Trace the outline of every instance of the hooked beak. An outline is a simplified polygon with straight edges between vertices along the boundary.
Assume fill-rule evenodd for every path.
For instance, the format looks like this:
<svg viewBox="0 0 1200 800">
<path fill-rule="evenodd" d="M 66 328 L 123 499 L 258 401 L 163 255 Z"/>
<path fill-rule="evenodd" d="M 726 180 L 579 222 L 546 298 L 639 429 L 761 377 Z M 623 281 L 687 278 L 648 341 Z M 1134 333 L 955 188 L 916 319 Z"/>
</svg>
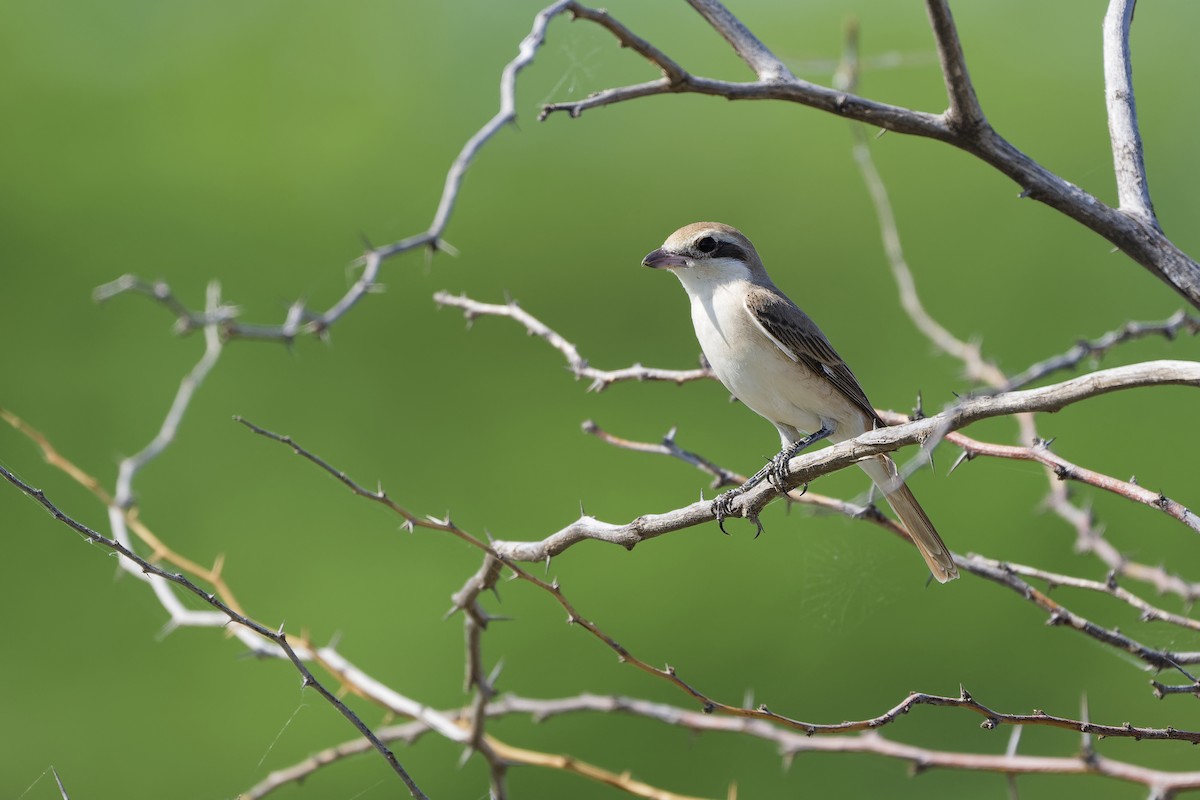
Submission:
<svg viewBox="0 0 1200 800">
<path fill-rule="evenodd" d="M 660 248 L 648 254 L 642 261 L 642 265 L 651 268 L 661 268 L 684 267 L 689 266 L 689 260 L 685 257 L 681 255 L 670 253 Z"/>
</svg>

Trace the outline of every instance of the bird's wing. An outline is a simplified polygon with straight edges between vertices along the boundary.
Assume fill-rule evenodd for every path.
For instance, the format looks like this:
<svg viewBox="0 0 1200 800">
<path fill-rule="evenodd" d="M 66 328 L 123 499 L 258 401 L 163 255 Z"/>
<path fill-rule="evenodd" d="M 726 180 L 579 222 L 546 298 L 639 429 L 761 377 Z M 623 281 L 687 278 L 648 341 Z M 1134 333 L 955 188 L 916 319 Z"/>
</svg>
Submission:
<svg viewBox="0 0 1200 800">
<path fill-rule="evenodd" d="M 807 315 L 784 296 L 776 292 L 762 290 L 748 292 L 745 303 L 751 318 L 762 332 L 791 360 L 807 367 L 817 374 L 827 379 L 849 400 L 872 420 L 879 421 L 875 411 L 854 375 L 817 326 Z"/>
</svg>

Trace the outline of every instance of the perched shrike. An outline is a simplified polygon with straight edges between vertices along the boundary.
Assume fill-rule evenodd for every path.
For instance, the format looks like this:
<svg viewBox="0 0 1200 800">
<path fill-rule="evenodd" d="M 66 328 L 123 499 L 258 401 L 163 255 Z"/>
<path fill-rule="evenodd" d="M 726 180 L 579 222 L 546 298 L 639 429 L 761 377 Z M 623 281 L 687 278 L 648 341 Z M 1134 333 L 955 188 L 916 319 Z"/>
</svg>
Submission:
<svg viewBox="0 0 1200 800">
<path fill-rule="evenodd" d="M 784 449 L 743 486 L 725 493 L 713 502 L 719 523 L 729 511 L 730 500 L 768 477 L 778 485 L 787 475 L 787 463 L 802 449 L 824 438 L 840 442 L 883 425 L 855 377 L 815 323 L 773 284 L 751 242 L 736 229 L 719 223 L 699 222 L 679 229 L 641 262 L 647 267 L 668 269 L 678 277 L 689 297 L 696 336 L 713 371 L 733 396 L 778 428 Z M 937 580 L 944 583 L 959 576 L 950 553 L 917 500 L 898 475 L 895 463 L 885 454 L 859 462 L 902 522 Z"/>
</svg>

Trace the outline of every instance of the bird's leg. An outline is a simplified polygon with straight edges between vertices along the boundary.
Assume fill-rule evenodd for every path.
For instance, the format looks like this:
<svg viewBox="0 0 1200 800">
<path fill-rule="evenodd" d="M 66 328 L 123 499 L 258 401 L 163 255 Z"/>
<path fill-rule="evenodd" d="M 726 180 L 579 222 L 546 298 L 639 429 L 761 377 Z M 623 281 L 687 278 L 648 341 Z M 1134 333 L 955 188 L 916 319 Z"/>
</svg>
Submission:
<svg viewBox="0 0 1200 800">
<path fill-rule="evenodd" d="M 786 446 L 777 454 L 758 472 L 739 487 L 726 491 L 714 499 L 712 508 L 720 529 L 726 534 L 723 523 L 725 518 L 732 515 L 732 503 L 735 498 L 755 487 L 766 478 L 780 491 L 786 491 L 786 481 L 789 474 L 788 465 L 791 459 L 806 448 L 832 434 L 835 429 L 828 423 L 822 422 L 821 429 Z M 757 527 L 756 538 L 764 529 L 756 516 L 752 518 Z"/>
<path fill-rule="evenodd" d="M 789 461 L 802 451 L 813 444 L 831 435 L 835 430 L 830 424 L 823 421 L 820 430 L 796 441 L 785 447 L 753 478 L 748 483 L 744 489 L 755 485 L 765 477 L 769 477 L 770 481 L 779 491 L 783 492 L 787 490 L 786 482 L 790 472 L 788 468 Z"/>
</svg>

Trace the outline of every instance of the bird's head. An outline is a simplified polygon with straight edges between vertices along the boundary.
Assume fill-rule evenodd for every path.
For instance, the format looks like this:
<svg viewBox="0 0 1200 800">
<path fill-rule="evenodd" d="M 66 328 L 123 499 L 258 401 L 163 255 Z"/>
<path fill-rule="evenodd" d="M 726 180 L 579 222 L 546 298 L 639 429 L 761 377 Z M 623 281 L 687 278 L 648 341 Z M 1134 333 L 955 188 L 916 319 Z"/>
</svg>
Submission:
<svg viewBox="0 0 1200 800">
<path fill-rule="evenodd" d="M 710 222 L 698 222 L 681 228 L 670 235 L 660 248 L 648 254 L 642 261 L 643 266 L 673 271 L 687 287 L 696 282 L 715 282 L 752 279 L 762 272 L 761 261 L 752 243 L 738 230 L 725 224 Z"/>
</svg>

